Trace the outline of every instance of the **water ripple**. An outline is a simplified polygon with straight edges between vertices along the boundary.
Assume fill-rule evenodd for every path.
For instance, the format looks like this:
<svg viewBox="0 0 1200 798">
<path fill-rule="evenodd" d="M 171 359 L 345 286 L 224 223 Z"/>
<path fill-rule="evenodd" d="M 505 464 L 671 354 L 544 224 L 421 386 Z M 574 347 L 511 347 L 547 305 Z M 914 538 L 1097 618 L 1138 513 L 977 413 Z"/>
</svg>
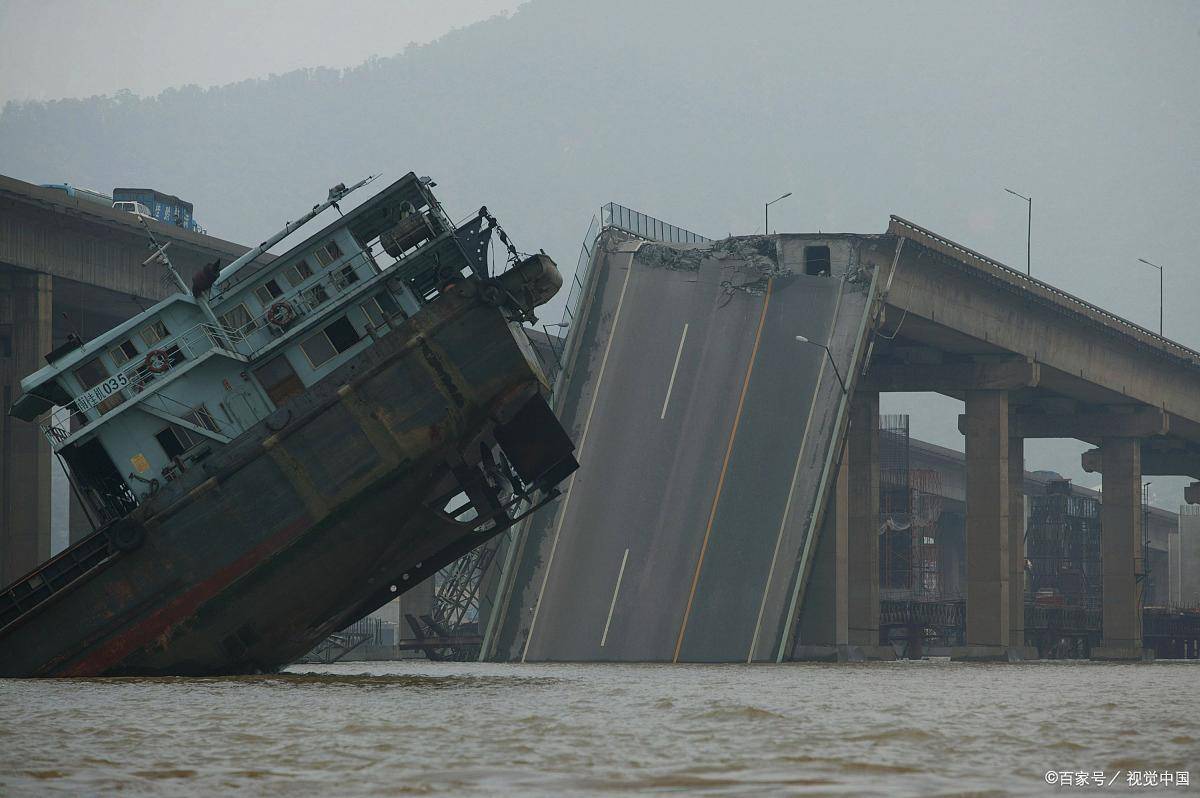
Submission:
<svg viewBox="0 0 1200 798">
<path fill-rule="evenodd" d="M 1190 698 L 1200 689 L 1200 663 L 1132 665 L 1045 663 L 975 665 L 941 662 L 829 665 L 739 666 L 442 664 L 415 661 L 402 663 L 349 663 L 270 676 L 212 679 L 0 680 L 0 794 L 263 795 L 500 795 L 625 794 L 1020 795 L 1044 793 L 1046 770 L 1187 770 L 1200 760 L 1200 719 Z"/>
</svg>

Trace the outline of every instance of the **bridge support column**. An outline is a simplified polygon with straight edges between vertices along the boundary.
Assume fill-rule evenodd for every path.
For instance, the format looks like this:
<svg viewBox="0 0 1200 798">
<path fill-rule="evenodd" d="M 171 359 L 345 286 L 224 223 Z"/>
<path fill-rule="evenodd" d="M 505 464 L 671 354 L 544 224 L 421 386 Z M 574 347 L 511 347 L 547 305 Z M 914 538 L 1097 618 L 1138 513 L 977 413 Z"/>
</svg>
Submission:
<svg viewBox="0 0 1200 798">
<path fill-rule="evenodd" d="M 1026 645 L 1025 636 L 1025 583 L 1026 571 L 1025 526 L 1026 522 L 1024 484 L 1024 438 L 1010 437 L 1008 449 L 1008 553 L 1009 635 L 1010 659 L 1037 659 L 1037 648 Z"/>
<path fill-rule="evenodd" d="M 43 356 L 52 349 L 52 276 L 31 271 L 13 269 L 0 271 L 0 587 L 16 579 L 50 556 L 51 499 L 50 448 L 40 430 L 34 425 L 8 417 L 8 409 L 21 393 L 19 384 L 22 377 L 44 365 Z"/>
<path fill-rule="evenodd" d="M 1101 513 L 1102 603 L 1102 646 L 1092 651 L 1093 659 L 1141 660 L 1150 656 L 1143 648 L 1142 617 L 1138 578 L 1143 573 L 1142 550 L 1142 482 L 1140 441 L 1135 438 L 1104 438 L 1101 447 L 1103 486 Z"/>
<path fill-rule="evenodd" d="M 890 648 L 881 649 L 879 636 L 880 608 L 879 563 L 880 454 L 879 449 L 879 392 L 859 390 L 851 398 L 847 448 L 849 459 L 847 500 L 848 504 L 847 555 L 848 613 L 848 641 L 853 657 L 893 659 L 894 655 Z"/>
<path fill-rule="evenodd" d="M 795 659 L 854 661 L 895 658 L 892 648 L 879 645 L 879 620 L 880 616 L 878 546 L 879 468 L 878 429 L 879 396 L 876 391 L 855 393 L 850 406 L 850 422 L 835 489 L 828 502 L 799 625 L 799 643 L 792 654 Z"/>
<path fill-rule="evenodd" d="M 965 646 L 953 652 L 956 659 L 1000 660 L 1010 658 L 1009 538 L 1010 534 L 1010 475 L 1009 400 L 1007 392 L 994 390 L 971 390 L 966 393 L 965 431 L 966 465 L 966 532 L 967 584 L 965 634 Z"/>
</svg>

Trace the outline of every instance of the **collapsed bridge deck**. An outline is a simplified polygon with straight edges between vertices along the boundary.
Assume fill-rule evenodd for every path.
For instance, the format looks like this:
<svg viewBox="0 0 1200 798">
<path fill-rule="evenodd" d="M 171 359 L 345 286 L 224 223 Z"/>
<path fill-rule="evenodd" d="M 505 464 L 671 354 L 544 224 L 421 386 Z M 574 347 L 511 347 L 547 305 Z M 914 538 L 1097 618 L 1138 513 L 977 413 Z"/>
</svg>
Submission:
<svg viewBox="0 0 1200 798">
<path fill-rule="evenodd" d="M 966 401 L 966 559 L 965 658 L 1019 658 L 1028 654 L 1023 622 L 1024 523 L 1020 492 L 1024 438 L 1069 437 L 1095 444 L 1082 464 L 1105 475 L 1103 639 L 1094 656 L 1135 659 L 1143 655 L 1138 585 L 1142 576 L 1140 477 L 1150 474 L 1200 475 L 1200 354 L 895 216 L 884 235 L 803 234 L 733 238 L 720 242 L 671 235 L 672 244 L 655 243 L 657 226 L 627 225 L 614 218 L 594 247 L 565 349 L 556 410 L 580 442 L 581 467 L 564 502 L 530 522 L 513 547 L 486 657 L 525 660 L 774 661 L 820 652 L 870 656 L 879 639 L 878 447 L 871 443 L 881 391 L 934 391 Z"/>
<path fill-rule="evenodd" d="M 568 352 L 567 380 L 559 386 L 558 411 L 579 441 L 584 467 L 557 512 L 544 514 L 530 526 L 522 569 L 502 639 L 510 658 L 534 660 L 598 660 L 713 661 L 776 659 L 797 607 L 797 564 L 833 467 L 828 454 L 844 422 L 846 367 L 864 348 L 873 277 L 891 246 L 872 236 L 734 239 L 711 246 L 670 247 L 608 235 L 601 240 L 585 305 Z M 797 342 L 797 335 L 829 347 L 837 368 L 822 348 Z"/>
</svg>

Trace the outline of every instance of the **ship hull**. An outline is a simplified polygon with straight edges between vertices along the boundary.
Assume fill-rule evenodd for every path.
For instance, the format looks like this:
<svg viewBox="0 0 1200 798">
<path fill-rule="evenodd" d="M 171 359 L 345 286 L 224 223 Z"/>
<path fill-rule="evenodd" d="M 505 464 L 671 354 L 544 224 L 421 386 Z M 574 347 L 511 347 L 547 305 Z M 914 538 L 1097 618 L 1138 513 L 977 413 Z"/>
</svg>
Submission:
<svg viewBox="0 0 1200 798">
<path fill-rule="evenodd" d="M 528 486 L 530 503 L 551 497 L 553 485 L 575 467 L 568 438 L 543 409 L 543 380 L 522 333 L 464 286 L 443 294 L 366 351 L 165 488 L 124 521 L 145 531 L 141 544 L 131 552 L 116 551 L 66 589 L 0 632 L 0 676 L 193 675 L 270 672 L 289 664 L 330 634 L 408 589 L 508 525 L 512 510 L 487 522 L 454 520 L 439 507 L 480 469 L 481 451 L 506 440 L 504 451 Z"/>
</svg>

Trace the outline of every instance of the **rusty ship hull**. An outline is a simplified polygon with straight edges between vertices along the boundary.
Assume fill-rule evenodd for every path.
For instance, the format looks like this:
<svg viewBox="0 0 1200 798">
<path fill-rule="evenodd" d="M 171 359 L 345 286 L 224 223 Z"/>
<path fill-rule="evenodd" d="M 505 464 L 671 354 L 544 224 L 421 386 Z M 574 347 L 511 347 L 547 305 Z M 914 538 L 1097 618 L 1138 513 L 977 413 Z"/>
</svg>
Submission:
<svg viewBox="0 0 1200 798">
<path fill-rule="evenodd" d="M 554 486 L 576 468 L 572 444 L 542 399 L 546 383 L 524 334 L 495 303 L 480 297 L 480 282 L 469 279 L 454 285 L 363 353 L 170 484 L 126 518 L 79 541 L 8 590 L 18 599 L 0 619 L 0 675 L 9 677 L 244 674 L 275 671 L 296 660 L 331 633 L 380 606 L 557 495 Z M 491 452 L 500 453 L 514 479 L 505 492 L 488 480 Z M 451 496 L 473 499 L 467 513 L 456 513 Z"/>
</svg>

